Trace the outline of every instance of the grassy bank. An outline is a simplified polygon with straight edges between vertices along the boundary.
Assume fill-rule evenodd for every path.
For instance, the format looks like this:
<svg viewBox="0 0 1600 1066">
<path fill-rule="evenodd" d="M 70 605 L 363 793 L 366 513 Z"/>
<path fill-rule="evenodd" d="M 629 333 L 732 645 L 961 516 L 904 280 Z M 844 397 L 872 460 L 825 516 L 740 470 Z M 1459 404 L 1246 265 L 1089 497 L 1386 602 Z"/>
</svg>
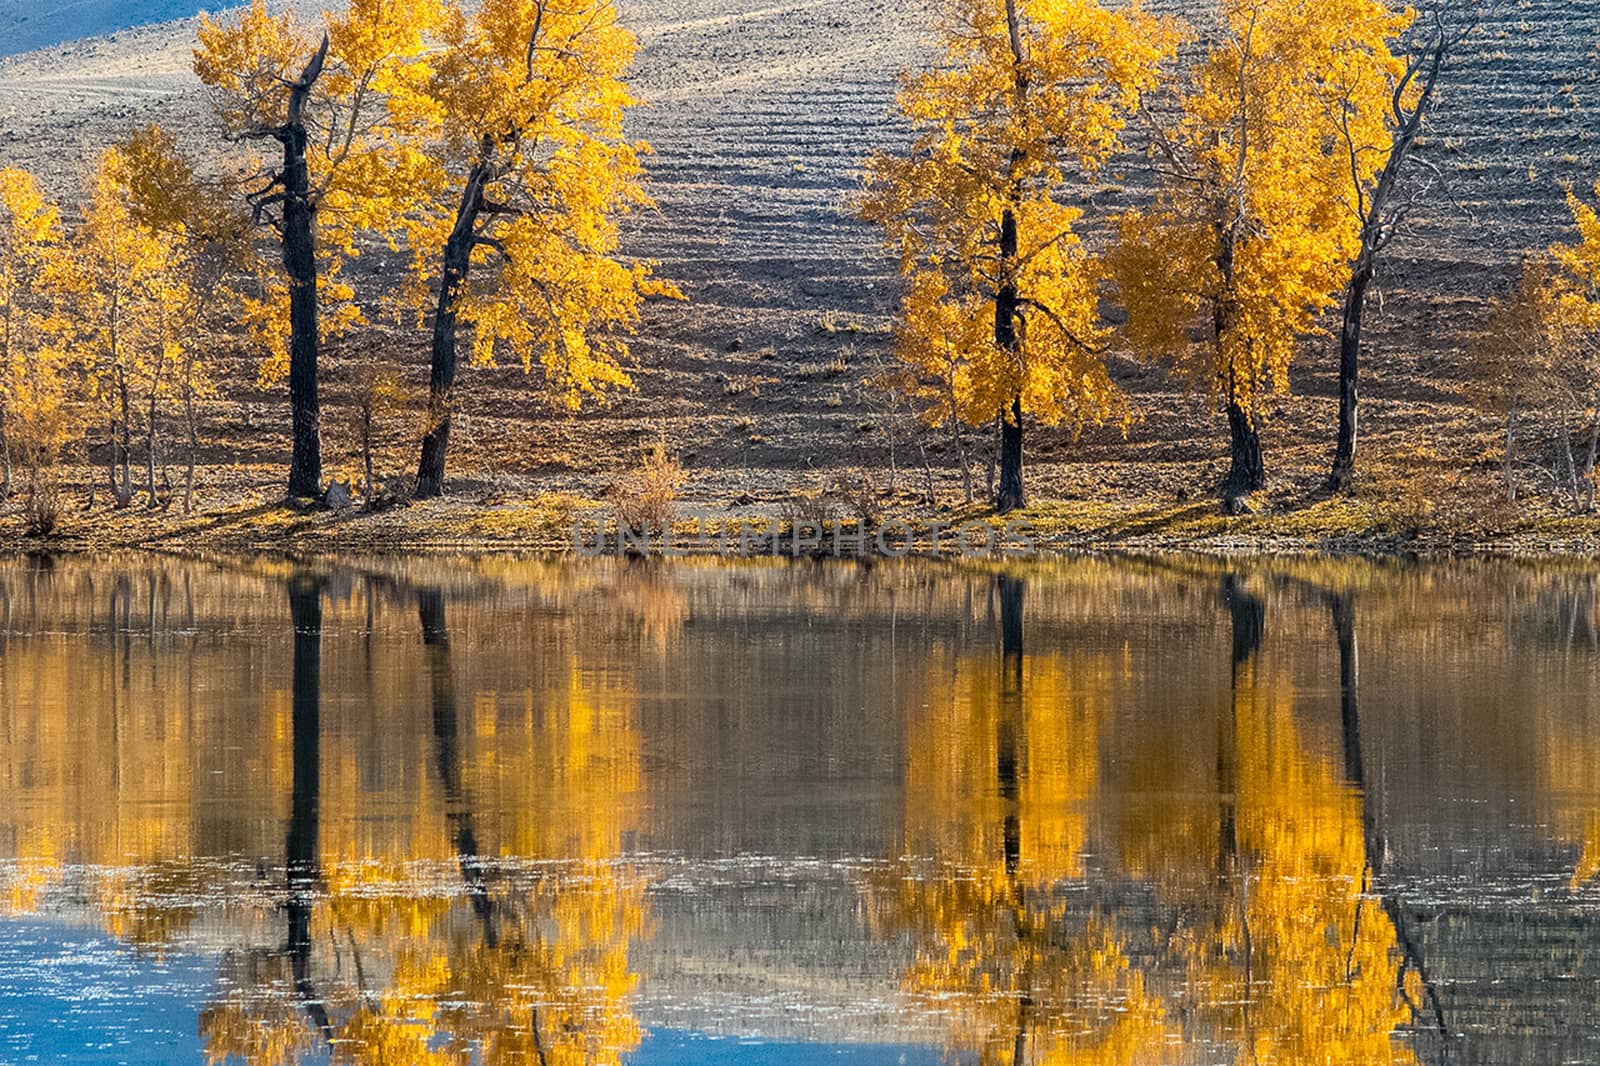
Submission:
<svg viewBox="0 0 1600 1066">
<path fill-rule="evenodd" d="M 1022 511 L 1001 517 L 985 506 L 950 503 L 932 508 L 908 491 L 866 499 L 836 499 L 820 489 L 729 493 L 721 483 L 692 484 L 677 504 L 672 543 L 693 553 L 743 550 L 792 554 L 834 552 L 835 537 L 847 554 L 863 539 L 870 554 L 879 540 L 900 552 L 909 539 L 913 554 L 929 554 L 936 536 L 944 554 L 958 553 L 958 529 L 975 545 L 985 538 L 978 525 L 990 526 L 997 545 L 1028 539 L 1038 553 L 1181 551 L 1225 553 L 1452 554 L 1466 553 L 1580 556 L 1600 555 L 1600 515 L 1574 513 L 1547 496 L 1510 504 L 1484 477 L 1431 484 L 1364 481 L 1350 495 L 1330 496 L 1309 478 L 1252 497 L 1252 513 L 1231 515 L 1209 494 L 1086 495 L 1081 498 L 1038 498 Z M 614 513 L 602 486 L 566 483 L 550 489 L 480 483 L 432 501 L 397 503 L 374 512 L 289 504 L 277 489 L 244 485 L 208 495 L 210 506 L 185 515 L 177 503 L 163 510 L 86 505 L 82 497 L 68 497 L 52 537 L 28 536 L 19 502 L 0 510 L 0 549 L 73 552 L 136 548 L 236 552 L 572 551 L 575 526 L 591 544 L 597 529 L 615 530 Z M 1006 542 L 1004 530 L 1021 532 Z"/>
</svg>

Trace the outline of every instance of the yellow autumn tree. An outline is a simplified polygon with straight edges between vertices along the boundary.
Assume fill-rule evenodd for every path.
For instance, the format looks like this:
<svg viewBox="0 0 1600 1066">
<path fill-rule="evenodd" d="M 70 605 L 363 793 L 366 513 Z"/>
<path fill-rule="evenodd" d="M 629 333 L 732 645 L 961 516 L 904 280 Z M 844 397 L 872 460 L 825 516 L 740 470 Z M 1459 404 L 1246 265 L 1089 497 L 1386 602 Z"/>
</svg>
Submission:
<svg viewBox="0 0 1600 1066">
<path fill-rule="evenodd" d="M 58 209 L 45 198 L 35 179 L 22 169 L 0 169 L 0 457 L 4 457 L 0 495 L 10 495 L 13 482 L 13 463 L 20 463 L 28 479 L 30 522 L 35 532 L 48 533 L 54 525 L 54 464 L 67 438 L 68 381 L 65 372 L 65 358 L 54 338 L 60 324 L 53 312 L 52 299 L 61 234 Z"/>
<path fill-rule="evenodd" d="M 909 150 L 869 159 L 860 214 L 882 226 L 908 286 L 896 336 L 899 358 L 929 378 L 948 379 L 952 402 L 929 405 L 928 416 L 936 423 L 953 416 L 975 425 L 1001 420 L 1001 473 L 997 504 L 1004 511 L 1023 505 L 1022 425 L 1025 414 L 1049 424 L 1096 422 L 1125 411 L 1124 401 L 1105 370 L 1106 333 L 1098 312 L 1100 268 L 1075 229 L 1083 211 L 1072 204 L 1071 182 L 1095 175 L 1120 146 L 1120 133 L 1177 44 L 1176 27 L 1131 8 L 1111 9 L 1094 0 L 949 0 L 942 12 L 941 56 L 932 69 L 906 77 L 897 106 L 916 134 Z"/>
<path fill-rule="evenodd" d="M 1593 395 L 1593 339 L 1583 325 L 1586 313 L 1551 254 L 1537 254 L 1526 258 L 1512 288 L 1492 300 L 1484 329 L 1468 351 L 1469 396 L 1476 407 L 1503 420 L 1503 477 L 1509 501 L 1517 498 L 1516 458 L 1519 453 L 1519 425 L 1526 421 L 1531 429 L 1557 423 L 1558 451 L 1565 460 L 1567 486 L 1575 505 L 1585 498 L 1571 448 L 1571 413 L 1582 410 Z M 1592 506 L 1592 457 L 1587 468 L 1590 487 L 1587 497 Z M 1589 347 L 1588 359 L 1576 357 Z"/>
<path fill-rule="evenodd" d="M 112 447 L 108 466 L 112 495 L 118 506 L 127 506 L 135 493 L 130 467 L 136 431 L 144 438 L 147 504 L 157 506 L 156 470 L 162 409 L 175 392 L 181 361 L 193 366 L 194 360 L 185 351 L 194 344 L 195 294 L 189 282 L 190 258 L 181 231 L 162 233 L 141 219 L 135 203 L 130 160 L 123 148 L 113 146 L 100 155 L 83 224 L 74 233 L 61 284 L 72 309 L 74 352 L 83 365 L 91 396 L 104 411 Z"/>
<path fill-rule="evenodd" d="M 1600 452 L 1600 215 L 1573 190 L 1567 189 L 1567 199 L 1577 233 L 1576 241 L 1554 243 L 1549 250 L 1550 270 L 1547 282 L 1548 294 L 1543 302 L 1547 315 L 1541 331 L 1554 340 L 1554 395 L 1558 399 L 1553 412 L 1559 420 L 1557 430 L 1574 508 L 1594 510 L 1596 465 Z M 1581 472 L 1574 461 L 1571 444 L 1575 424 L 1587 438 L 1586 455 Z"/>
<path fill-rule="evenodd" d="M 172 355 L 167 372 L 171 417 L 183 433 L 186 454 L 183 496 L 185 512 L 193 510 L 197 462 L 201 443 L 201 405 L 218 397 L 221 377 L 215 354 L 229 344 L 234 323 L 232 292 L 236 275 L 250 263 L 250 217 L 230 201 L 228 190 L 217 181 L 202 177 L 193 158 L 180 149 L 175 135 L 157 124 L 136 131 L 117 146 L 123 160 L 122 181 L 132 221 L 170 244 L 175 275 L 188 295 L 188 304 L 170 303 L 182 342 Z"/>
<path fill-rule="evenodd" d="M 360 253 L 356 238 L 362 232 L 394 233 L 409 213 L 426 161 L 385 103 L 392 97 L 414 95 L 417 83 L 428 76 L 424 53 L 438 5 L 387 0 L 352 0 L 342 11 L 327 13 L 320 41 L 288 13 L 272 16 L 264 0 L 254 0 L 243 13 L 222 24 L 203 17 L 193 64 L 231 138 L 278 141 L 282 159 L 252 161 L 260 182 L 246 193 L 255 221 L 271 225 L 281 254 L 281 271 L 264 271 L 259 289 L 242 301 L 246 323 L 268 353 L 261 376 L 270 383 L 288 377 L 294 430 L 288 492 L 295 496 L 319 496 L 321 489 L 320 417 L 318 359 L 324 330 L 337 335 L 362 321 L 363 314 L 341 267 Z"/>
<path fill-rule="evenodd" d="M 1112 271 L 1128 313 L 1127 338 L 1143 355 L 1171 357 L 1190 378 L 1220 401 L 1229 423 L 1231 465 L 1223 490 L 1231 501 L 1262 487 L 1266 478 L 1259 431 L 1269 394 L 1285 392 L 1298 338 L 1316 329 L 1318 314 L 1338 301 L 1360 242 L 1360 223 L 1351 203 L 1385 163 L 1387 149 L 1346 153 L 1342 145 L 1390 145 L 1391 89 L 1405 68 L 1389 47 L 1411 18 L 1378 0 L 1222 0 L 1218 26 L 1185 82 L 1186 90 L 1169 123 L 1154 128 L 1152 153 L 1164 178 L 1155 206 L 1125 214 Z"/>
<path fill-rule="evenodd" d="M 489 366 L 502 352 L 541 376 L 559 407 L 576 410 L 585 400 L 632 384 L 623 365 L 644 298 L 654 295 L 679 296 L 676 289 L 652 276 L 652 265 L 620 255 L 618 219 L 633 210 L 653 206 L 642 185 L 642 159 L 649 147 L 624 136 L 623 113 L 634 102 L 624 78 L 637 46 L 609 0 L 550 5 L 546 0 L 487 0 L 467 7 L 453 0 L 444 7 L 441 47 L 429 81 L 417 99 L 394 98 L 401 121 L 428 121 L 437 129 L 437 157 L 429 207 L 411 234 L 416 268 L 413 295 L 420 305 L 432 302 L 432 346 L 428 422 L 418 467 L 417 495 L 431 497 L 442 490 L 449 436 L 459 328 L 471 328 L 473 362 Z"/>
</svg>

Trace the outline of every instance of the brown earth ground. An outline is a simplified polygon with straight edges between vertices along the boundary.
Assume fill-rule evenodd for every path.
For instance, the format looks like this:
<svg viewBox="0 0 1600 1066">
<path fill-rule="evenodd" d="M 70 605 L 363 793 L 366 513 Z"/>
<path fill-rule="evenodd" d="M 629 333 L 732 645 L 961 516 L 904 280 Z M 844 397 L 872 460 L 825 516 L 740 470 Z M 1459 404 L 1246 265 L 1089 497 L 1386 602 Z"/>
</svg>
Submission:
<svg viewBox="0 0 1600 1066">
<path fill-rule="evenodd" d="M 272 549 L 557 547 L 569 542 L 573 514 L 604 516 L 609 490 L 626 485 L 642 446 L 663 440 L 683 457 L 686 505 L 757 523 L 842 511 L 931 522 L 982 515 L 966 502 L 956 447 L 947 432 L 920 431 L 860 386 L 886 355 L 898 288 L 872 231 L 852 219 L 848 205 L 865 155 L 904 136 L 889 116 L 896 73 L 927 57 L 928 18 L 886 0 L 627 0 L 622 13 L 640 38 L 634 131 L 653 144 L 652 190 L 660 209 L 632 220 L 628 245 L 682 285 L 690 301 L 650 306 L 634 352 L 636 390 L 581 415 L 555 414 L 519 368 L 466 372 L 447 498 L 373 513 L 296 513 L 280 504 L 288 438 L 285 396 L 255 387 L 251 352 L 232 353 L 226 399 L 208 409 L 196 514 L 85 503 L 88 469 L 69 471 L 67 505 L 51 547 L 145 546 Z M 1595 126 L 1600 5 L 1526 0 L 1507 6 L 1455 65 L 1425 153 L 1450 179 L 1383 263 L 1364 376 L 1361 471 L 1351 496 L 1329 499 L 1320 488 L 1332 448 L 1335 355 L 1330 337 L 1308 337 L 1290 395 L 1274 401 L 1264 433 L 1272 482 L 1251 516 L 1224 517 L 1213 496 L 1226 464 L 1226 428 L 1211 404 L 1161 369 L 1117 357 L 1114 370 L 1141 415 L 1130 428 L 1028 429 L 1029 519 L 1047 547 L 1404 551 L 1492 550 L 1589 553 L 1600 547 L 1600 519 L 1567 515 L 1553 488 L 1546 448 L 1528 447 L 1517 505 L 1503 502 L 1501 428 L 1466 402 L 1466 351 L 1482 328 L 1487 299 L 1504 288 L 1523 255 L 1565 235 L 1562 181 L 1587 190 L 1600 173 Z M 98 147 L 152 120 L 180 131 L 191 149 L 215 151 L 216 129 L 187 64 L 194 24 L 184 20 L 0 60 L 0 164 L 31 167 L 71 213 Z M 345 347 L 330 353 L 324 412 L 325 465 L 330 476 L 358 479 Z M 403 477 L 414 463 L 415 413 L 389 418 L 378 464 L 384 476 Z M 1105 184 L 1081 191 L 1091 217 L 1134 202 L 1142 182 L 1136 158 Z M 426 376 L 422 336 L 378 339 L 418 387 Z M 0 541 L 27 547 L 20 510 L 14 502 L 0 516 Z M 980 496 L 990 443 L 967 441 Z M 1197 0 L 1151 4 L 1204 17 Z"/>
</svg>

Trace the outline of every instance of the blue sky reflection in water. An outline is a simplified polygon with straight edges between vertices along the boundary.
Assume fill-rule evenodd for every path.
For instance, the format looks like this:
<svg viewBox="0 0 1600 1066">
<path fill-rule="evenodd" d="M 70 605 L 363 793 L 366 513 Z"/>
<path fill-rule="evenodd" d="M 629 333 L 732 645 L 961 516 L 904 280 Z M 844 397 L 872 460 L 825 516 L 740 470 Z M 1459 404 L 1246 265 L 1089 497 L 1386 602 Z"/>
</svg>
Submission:
<svg viewBox="0 0 1600 1066">
<path fill-rule="evenodd" d="M 1077 560 L 1006 570 L 924 563 L 798 565 L 512 559 L 192 562 L 132 556 L 0 561 L 0 1062 L 270 1061 L 639 1063 L 1232 1062 L 1247 1048 L 1260 1063 L 1600 1061 L 1600 922 L 1600 638 L 1594 573 L 1507 563 L 1370 564 L 1347 561 Z"/>
</svg>

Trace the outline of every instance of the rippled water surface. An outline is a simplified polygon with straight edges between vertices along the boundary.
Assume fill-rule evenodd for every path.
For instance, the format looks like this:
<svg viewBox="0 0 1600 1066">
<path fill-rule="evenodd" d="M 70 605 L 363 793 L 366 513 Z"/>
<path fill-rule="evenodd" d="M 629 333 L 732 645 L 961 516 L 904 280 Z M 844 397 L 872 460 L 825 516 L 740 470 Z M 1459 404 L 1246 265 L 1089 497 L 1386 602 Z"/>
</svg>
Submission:
<svg viewBox="0 0 1600 1066">
<path fill-rule="evenodd" d="M 0 1063 L 726 1064 L 1559 1063 L 1600 1061 L 1600 569 L 1503 563 L 1074 561 L 1001 570 L 931 563 L 786 565 L 488 559 L 192 562 L 132 557 L 0 560 Z"/>
</svg>

